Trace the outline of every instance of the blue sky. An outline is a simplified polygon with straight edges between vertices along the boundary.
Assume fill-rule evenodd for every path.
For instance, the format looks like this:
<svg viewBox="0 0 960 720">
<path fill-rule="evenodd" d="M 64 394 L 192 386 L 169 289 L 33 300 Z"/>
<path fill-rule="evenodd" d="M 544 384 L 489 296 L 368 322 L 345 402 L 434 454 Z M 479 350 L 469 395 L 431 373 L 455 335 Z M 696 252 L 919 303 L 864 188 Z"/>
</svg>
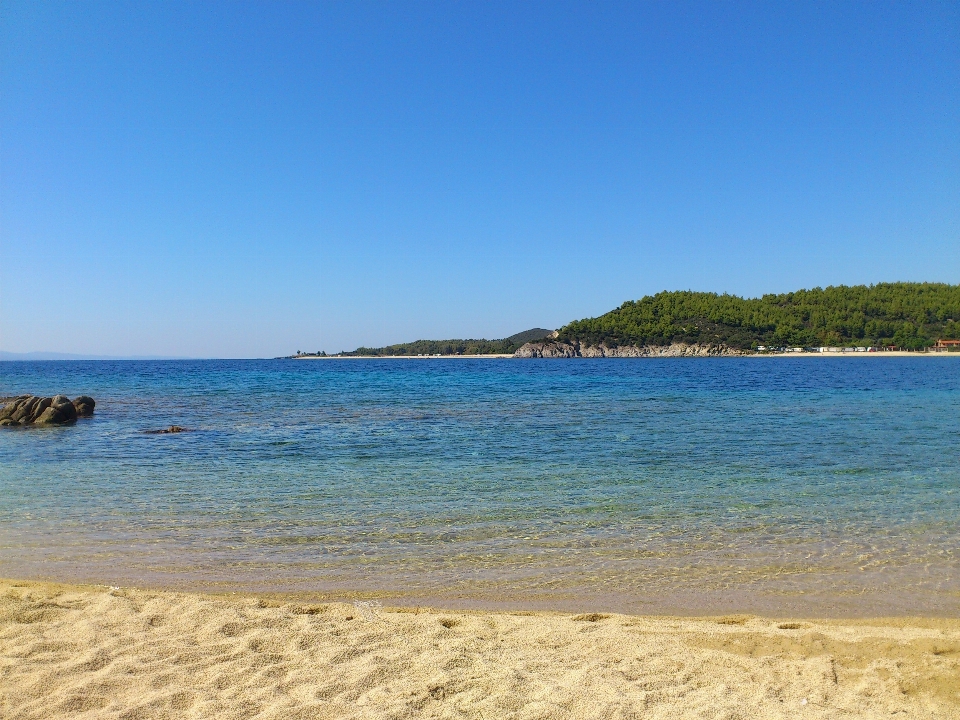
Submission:
<svg viewBox="0 0 960 720">
<path fill-rule="evenodd" d="M 627 3 L 495 2 L 179 3 L 3 2 L 0 24 L 0 350 L 126 355 L 270 356 L 302 349 L 334 351 L 422 338 L 501 337 L 533 326 L 556 327 L 663 289 L 697 289 L 751 296 L 806 287 L 900 280 L 960 282 L 960 6 L 955 3 Z"/>
</svg>

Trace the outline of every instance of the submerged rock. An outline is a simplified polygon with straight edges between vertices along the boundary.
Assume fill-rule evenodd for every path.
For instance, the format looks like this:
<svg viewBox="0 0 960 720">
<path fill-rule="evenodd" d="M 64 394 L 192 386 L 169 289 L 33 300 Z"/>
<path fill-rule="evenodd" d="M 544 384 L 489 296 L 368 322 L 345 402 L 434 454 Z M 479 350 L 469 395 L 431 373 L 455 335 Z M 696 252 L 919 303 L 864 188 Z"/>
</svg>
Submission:
<svg viewBox="0 0 960 720">
<path fill-rule="evenodd" d="M 0 411 L 0 426 L 51 425 L 60 425 L 74 422 L 79 416 L 88 417 L 94 413 L 95 401 L 87 396 L 80 396 L 74 401 L 63 395 L 48 397 L 22 395 L 14 398 L 10 398 Z"/>
<path fill-rule="evenodd" d="M 147 430 L 143 432 L 146 434 L 173 434 L 177 433 L 186 432 L 188 429 L 180 426 L 172 425 L 167 428 L 160 429 L 154 430 Z"/>
</svg>

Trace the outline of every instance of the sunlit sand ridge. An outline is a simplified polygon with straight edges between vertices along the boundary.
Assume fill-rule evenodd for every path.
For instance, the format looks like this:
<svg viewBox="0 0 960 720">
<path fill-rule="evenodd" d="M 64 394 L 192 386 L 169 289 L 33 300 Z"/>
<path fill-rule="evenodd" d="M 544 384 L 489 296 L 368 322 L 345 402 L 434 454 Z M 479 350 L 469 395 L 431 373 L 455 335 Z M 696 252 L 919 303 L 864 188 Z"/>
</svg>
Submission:
<svg viewBox="0 0 960 720">
<path fill-rule="evenodd" d="M 690 619 L 632 617 L 623 615 L 466 612 L 382 608 L 368 604 L 281 602 L 249 596 L 220 596 L 4 581 L 0 583 L 0 714 L 7 718 L 484 718 L 873 717 L 952 718 L 960 711 L 960 620 L 794 621 L 741 617 Z"/>
</svg>

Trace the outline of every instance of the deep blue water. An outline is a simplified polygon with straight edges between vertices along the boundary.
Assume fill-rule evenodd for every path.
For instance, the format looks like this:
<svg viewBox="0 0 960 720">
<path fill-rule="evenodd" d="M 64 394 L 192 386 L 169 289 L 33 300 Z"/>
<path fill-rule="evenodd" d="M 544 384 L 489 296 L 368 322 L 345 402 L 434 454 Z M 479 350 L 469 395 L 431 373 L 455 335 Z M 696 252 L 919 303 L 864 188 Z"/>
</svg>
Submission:
<svg viewBox="0 0 960 720">
<path fill-rule="evenodd" d="M 193 588 L 360 593 L 398 602 L 614 609 L 641 612 L 720 612 L 732 610 L 818 614 L 958 614 L 960 599 L 960 358 L 753 358 L 602 360 L 410 360 L 79 362 L 0 362 L 0 394 L 90 394 L 98 401 L 95 417 L 61 429 L 0 429 L 0 575 Z M 143 433 L 173 423 L 191 430 L 174 436 Z"/>
</svg>

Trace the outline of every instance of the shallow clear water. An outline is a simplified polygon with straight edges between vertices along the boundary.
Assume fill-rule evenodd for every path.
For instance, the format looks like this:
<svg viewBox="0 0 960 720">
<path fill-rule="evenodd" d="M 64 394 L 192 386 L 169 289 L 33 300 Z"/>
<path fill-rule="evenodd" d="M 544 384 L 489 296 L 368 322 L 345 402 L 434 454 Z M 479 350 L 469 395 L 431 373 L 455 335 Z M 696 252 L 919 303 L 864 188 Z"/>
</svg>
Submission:
<svg viewBox="0 0 960 720">
<path fill-rule="evenodd" d="M 0 394 L 92 394 L 98 401 L 95 417 L 65 428 L 0 431 L 0 575 L 191 588 L 372 595 L 394 602 L 505 607 L 593 608 L 639 612 L 755 612 L 821 615 L 958 614 L 960 602 L 960 360 L 926 358 L 755 358 L 532 361 L 443 359 L 394 360 L 0 363 Z M 179 435 L 149 435 L 142 431 L 175 424 L 191 428 Z"/>
</svg>

